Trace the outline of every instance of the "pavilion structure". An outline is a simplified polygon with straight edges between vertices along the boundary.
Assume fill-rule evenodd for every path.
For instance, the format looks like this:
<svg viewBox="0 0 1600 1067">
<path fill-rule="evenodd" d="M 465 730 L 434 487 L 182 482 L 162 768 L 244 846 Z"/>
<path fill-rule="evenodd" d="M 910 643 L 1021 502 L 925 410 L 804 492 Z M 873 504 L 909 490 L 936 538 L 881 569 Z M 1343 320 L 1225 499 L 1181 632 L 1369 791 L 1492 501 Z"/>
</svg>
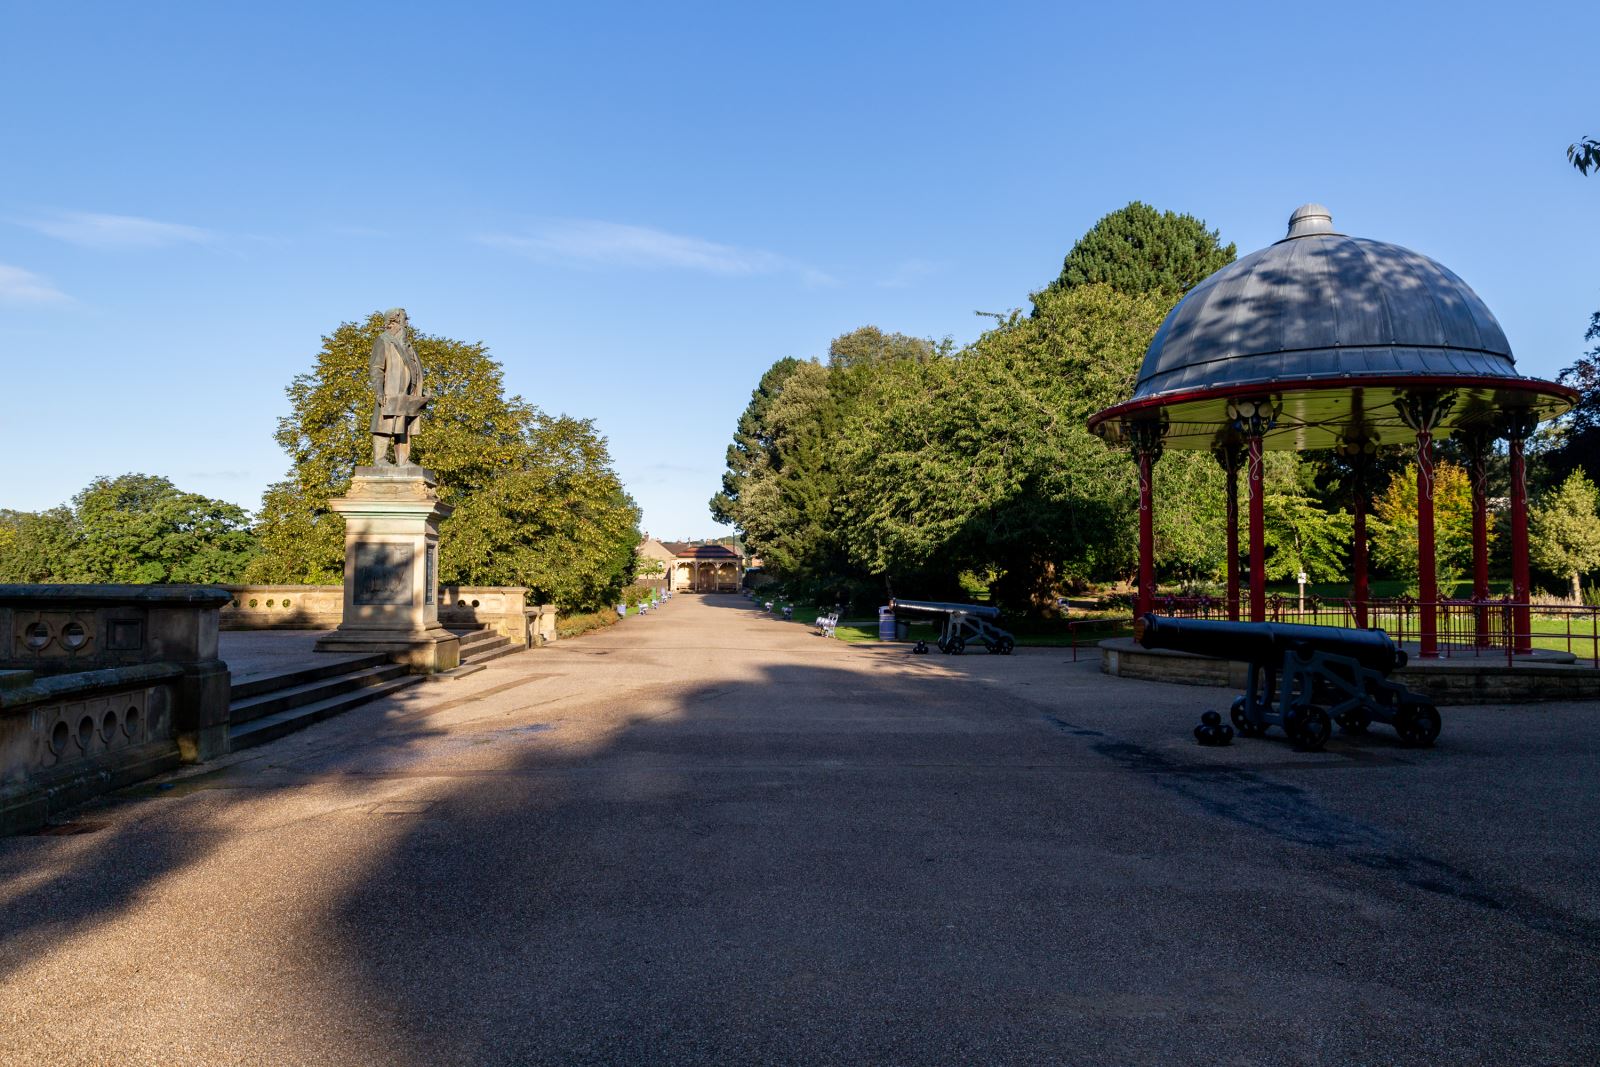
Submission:
<svg viewBox="0 0 1600 1067">
<path fill-rule="evenodd" d="M 661 577 L 642 580 L 643 584 L 657 585 L 664 590 L 695 593 L 738 592 L 744 577 L 743 558 L 739 553 L 723 544 L 700 544 L 658 540 L 646 534 L 638 549 L 640 558 L 655 560 L 661 564 Z"/>
<path fill-rule="evenodd" d="M 1488 602 L 1486 465 L 1500 438 L 1508 442 L 1511 473 L 1512 639 L 1516 653 L 1531 650 L 1525 443 L 1538 424 L 1571 408 L 1577 394 L 1560 384 L 1519 375 L 1505 333 L 1482 300 L 1461 278 L 1434 260 L 1400 246 L 1338 233 L 1327 208 L 1309 203 L 1291 214 L 1287 237 L 1216 272 L 1198 284 L 1171 310 L 1147 351 L 1132 398 L 1092 416 L 1088 426 L 1110 444 L 1129 446 L 1139 468 L 1139 614 L 1152 610 L 1154 595 L 1152 471 L 1164 449 L 1208 450 L 1227 473 L 1228 615 L 1241 615 L 1238 534 L 1238 475 L 1246 473 L 1250 620 L 1261 621 L 1266 612 L 1262 458 L 1265 450 L 1337 449 L 1349 462 L 1356 478 L 1351 600 L 1357 626 L 1368 625 L 1367 515 L 1367 461 L 1382 446 L 1414 447 L 1418 474 L 1419 652 L 1424 659 L 1438 655 L 1438 610 L 1433 505 L 1434 442 L 1454 433 L 1469 458 L 1474 510 L 1473 601 Z M 1479 634 L 1487 635 L 1486 608 L 1480 611 Z"/>
</svg>

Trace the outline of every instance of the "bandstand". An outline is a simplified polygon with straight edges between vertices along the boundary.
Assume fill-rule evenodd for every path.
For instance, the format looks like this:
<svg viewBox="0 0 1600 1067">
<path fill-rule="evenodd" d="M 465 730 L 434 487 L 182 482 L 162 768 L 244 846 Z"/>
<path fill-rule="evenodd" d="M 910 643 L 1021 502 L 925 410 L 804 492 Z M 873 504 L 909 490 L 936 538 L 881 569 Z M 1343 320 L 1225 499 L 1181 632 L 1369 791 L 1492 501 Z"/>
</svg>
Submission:
<svg viewBox="0 0 1600 1067">
<path fill-rule="evenodd" d="M 1463 280 L 1436 261 L 1400 246 L 1338 233 L 1326 208 L 1310 203 L 1291 214 L 1287 237 L 1203 279 L 1168 315 L 1148 349 L 1131 399 L 1093 415 L 1088 426 L 1110 444 L 1128 446 L 1140 469 L 1138 614 L 1152 610 L 1155 592 L 1152 479 L 1155 464 L 1165 449 L 1210 450 L 1227 473 L 1227 613 L 1240 618 L 1238 475 L 1246 473 L 1249 568 L 1248 617 L 1259 622 L 1266 614 L 1262 453 L 1269 450 L 1337 450 L 1349 461 L 1355 477 L 1351 606 L 1357 627 L 1368 624 L 1367 532 L 1368 460 L 1382 446 L 1414 446 L 1418 473 L 1418 650 L 1423 659 L 1439 655 L 1433 504 L 1434 442 L 1454 434 L 1469 461 L 1473 498 L 1473 599 L 1479 606 L 1478 639 L 1488 634 L 1487 465 L 1499 439 L 1507 440 L 1509 450 L 1512 586 L 1507 640 L 1515 653 L 1531 650 L 1525 443 L 1538 424 L 1569 409 L 1577 394 L 1560 384 L 1518 375 L 1508 341 L 1491 311 Z"/>
</svg>

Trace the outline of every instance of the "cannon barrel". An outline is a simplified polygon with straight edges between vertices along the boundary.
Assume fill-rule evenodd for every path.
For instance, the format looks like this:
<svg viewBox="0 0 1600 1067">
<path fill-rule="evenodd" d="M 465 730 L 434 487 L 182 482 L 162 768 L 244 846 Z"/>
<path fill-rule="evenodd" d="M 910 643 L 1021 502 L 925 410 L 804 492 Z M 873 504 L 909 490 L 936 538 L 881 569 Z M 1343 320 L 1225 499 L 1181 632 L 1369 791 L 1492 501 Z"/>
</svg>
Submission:
<svg viewBox="0 0 1600 1067">
<path fill-rule="evenodd" d="M 960 611 L 979 618 L 998 618 L 999 610 L 992 606 L 946 602 L 931 602 L 891 599 L 889 606 L 897 616 L 904 613 L 945 614 Z"/>
<path fill-rule="evenodd" d="M 1288 651 L 1319 651 L 1354 659 L 1367 669 L 1385 676 L 1406 663 L 1406 656 L 1383 631 L 1297 624 L 1242 622 L 1167 617 L 1147 614 L 1135 622 L 1135 637 L 1143 647 L 1175 650 L 1226 659 L 1264 663 L 1280 661 Z"/>
</svg>

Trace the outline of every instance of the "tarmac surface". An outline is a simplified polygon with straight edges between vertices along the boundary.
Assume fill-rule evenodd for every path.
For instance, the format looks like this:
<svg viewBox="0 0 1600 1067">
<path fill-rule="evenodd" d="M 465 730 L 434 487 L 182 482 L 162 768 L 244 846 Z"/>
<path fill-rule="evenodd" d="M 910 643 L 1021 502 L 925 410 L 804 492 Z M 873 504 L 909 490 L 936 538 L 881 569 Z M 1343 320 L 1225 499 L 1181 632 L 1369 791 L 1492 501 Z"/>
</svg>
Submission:
<svg viewBox="0 0 1600 1067">
<path fill-rule="evenodd" d="M 598 633 L 504 658 L 462 681 L 415 687 L 270 745 L 138 787 L 80 812 L 62 834 L 0 839 L 0 1064 L 178 1064 L 801 1063 L 1590 1064 L 1600 1059 L 1600 709 L 1588 704 L 1448 709 L 1436 749 L 1403 749 L 1386 728 L 1304 755 L 1273 739 L 1200 749 L 1189 734 L 1202 709 L 1226 707 L 1226 691 L 1107 678 L 1061 649 L 1021 649 L 1015 657 L 910 655 L 904 646 L 848 646 L 765 616 L 739 597 L 678 597 L 659 611 Z"/>
</svg>

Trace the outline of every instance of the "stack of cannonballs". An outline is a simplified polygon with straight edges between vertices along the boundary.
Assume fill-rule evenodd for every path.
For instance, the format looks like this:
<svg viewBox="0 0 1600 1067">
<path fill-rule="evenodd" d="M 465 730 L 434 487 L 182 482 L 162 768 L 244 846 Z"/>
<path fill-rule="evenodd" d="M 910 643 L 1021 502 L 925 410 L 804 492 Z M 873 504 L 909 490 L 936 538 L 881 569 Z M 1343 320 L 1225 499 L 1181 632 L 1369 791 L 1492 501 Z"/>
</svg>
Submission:
<svg viewBox="0 0 1600 1067">
<path fill-rule="evenodd" d="M 1201 717 L 1201 723 L 1194 728 L 1194 735 L 1199 744 L 1213 746 L 1230 744 L 1235 731 L 1232 726 L 1222 722 L 1221 715 L 1215 711 L 1205 711 Z"/>
</svg>

